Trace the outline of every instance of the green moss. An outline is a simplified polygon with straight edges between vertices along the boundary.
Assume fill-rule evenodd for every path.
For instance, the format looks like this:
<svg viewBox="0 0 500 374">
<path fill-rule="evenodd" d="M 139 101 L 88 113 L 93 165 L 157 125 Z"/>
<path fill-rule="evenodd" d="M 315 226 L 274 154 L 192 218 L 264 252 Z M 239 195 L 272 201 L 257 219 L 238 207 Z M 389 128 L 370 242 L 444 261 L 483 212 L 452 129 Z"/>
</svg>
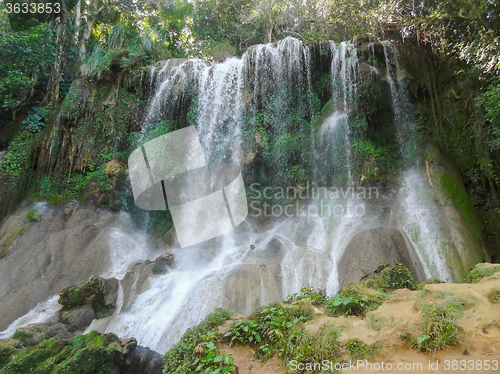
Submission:
<svg viewBox="0 0 500 374">
<path fill-rule="evenodd" d="M 1 369 L 9 362 L 10 358 L 15 351 L 13 348 L 9 347 L 2 347 L 4 348 L 0 348 L 0 369 Z"/>
<path fill-rule="evenodd" d="M 463 218 L 463 223 L 459 222 L 457 226 L 460 232 L 462 238 L 465 242 L 466 253 L 459 254 L 454 250 L 450 252 L 448 248 L 443 248 L 448 266 L 454 270 L 454 281 L 462 282 L 466 275 L 466 269 L 474 264 L 483 261 L 483 257 L 486 256 L 483 246 L 483 237 L 476 211 L 464 186 L 461 175 L 454 163 L 449 159 L 443 156 L 439 150 L 435 147 L 430 146 L 425 149 L 424 154 L 424 158 L 427 164 L 429 176 L 436 190 L 440 192 L 447 203 L 446 205 L 452 206 L 459 210 Z"/>
<path fill-rule="evenodd" d="M 372 358 L 378 353 L 379 353 L 382 348 L 383 344 L 380 342 L 376 342 L 371 345 L 367 345 L 367 344 L 358 339 L 353 338 L 348 340 L 345 344 L 345 348 L 347 353 L 351 358 L 353 360 L 363 360 L 368 358 Z"/>
<path fill-rule="evenodd" d="M 23 234 L 26 229 L 25 225 L 20 227 L 20 228 L 13 231 L 5 238 L 0 247 L 0 258 L 2 258 L 6 256 L 12 243 L 19 235 Z"/>
<path fill-rule="evenodd" d="M 64 288 L 61 292 L 58 302 L 63 306 L 62 311 L 78 308 L 84 305 L 90 305 L 100 317 L 106 316 L 110 311 L 105 304 L 105 288 L 103 282 L 98 278 L 90 278 L 87 282 L 79 284 L 78 285 Z"/>
<path fill-rule="evenodd" d="M 476 264 L 475 268 L 471 270 L 467 279 L 467 283 L 476 283 L 478 282 L 485 277 L 491 276 L 492 275 L 496 272 L 500 272 L 500 265 L 495 265 L 487 263 L 479 263 L 481 264 Z"/>
<path fill-rule="evenodd" d="M 106 374 L 116 374 L 117 369 L 114 365 L 114 358 L 117 352 L 116 345 L 111 344 L 117 340 L 116 336 L 112 334 L 101 335 L 95 331 L 83 336 L 78 336 L 69 340 L 65 340 L 57 342 L 53 340 L 47 340 L 35 346 L 20 352 L 16 352 L 10 351 L 10 355 L 7 358 L 8 362 L 2 368 L 1 363 L 2 352 L 5 356 L 9 353 L 4 349 L 0 350 L 0 374 L 14 374 L 25 373 L 48 374 L 91 374 L 95 373 Z"/>
<path fill-rule="evenodd" d="M 416 283 L 411 273 L 404 265 L 400 264 L 394 264 L 396 265 L 386 266 L 381 269 L 377 275 L 376 275 L 367 282 L 367 286 L 376 290 L 389 291 L 403 288 L 407 288 L 411 290 L 416 290 Z"/>
</svg>

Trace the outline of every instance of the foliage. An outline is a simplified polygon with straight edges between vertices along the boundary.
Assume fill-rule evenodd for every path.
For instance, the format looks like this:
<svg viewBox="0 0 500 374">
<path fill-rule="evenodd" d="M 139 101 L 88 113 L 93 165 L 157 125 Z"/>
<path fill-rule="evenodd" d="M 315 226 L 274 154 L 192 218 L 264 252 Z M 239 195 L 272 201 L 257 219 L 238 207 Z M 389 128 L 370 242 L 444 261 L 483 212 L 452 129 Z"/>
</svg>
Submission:
<svg viewBox="0 0 500 374">
<path fill-rule="evenodd" d="M 230 317 L 230 312 L 220 309 L 218 309 L 206 317 L 205 320 L 193 328 L 186 331 L 177 345 L 166 353 L 164 357 L 165 364 L 164 373 L 173 374 L 191 372 L 196 369 L 194 362 L 193 354 L 197 346 L 201 343 L 206 342 L 210 332 L 214 332 L 216 327 L 220 325 Z M 225 363 L 225 359 L 220 361 Z"/>
<path fill-rule="evenodd" d="M 230 329 L 224 336 L 225 339 L 231 347 L 234 343 L 241 343 L 245 344 L 250 343 L 254 344 L 260 343 L 262 339 L 260 334 L 258 330 L 259 325 L 252 321 L 245 320 L 241 320 L 233 323 Z"/>
<path fill-rule="evenodd" d="M 195 372 L 206 374 L 232 373 L 236 372 L 235 360 L 229 355 L 224 355 L 220 353 L 213 341 L 200 343 L 194 353 L 203 356 L 200 358 L 196 358 L 193 364 L 196 365 Z"/>
<path fill-rule="evenodd" d="M 335 295 L 327 300 L 326 305 L 328 315 L 338 317 L 343 315 L 350 316 L 363 316 L 368 312 L 376 309 L 383 302 L 383 298 L 379 296 L 364 295 L 364 293 L 351 289 L 345 291 Z"/>
<path fill-rule="evenodd" d="M 3 58 L 0 61 L 0 107 L 8 109 L 13 109 L 17 107 L 27 99 L 31 94 L 35 86 L 47 78 L 49 70 L 52 66 L 56 53 L 55 37 L 51 28 L 46 24 L 41 24 L 23 31 L 11 32 L 4 32 L 0 31 L 0 54 Z"/>
<path fill-rule="evenodd" d="M 326 290 L 324 289 L 315 290 L 313 287 L 302 287 L 300 293 L 295 293 L 287 297 L 287 301 L 284 303 L 291 303 L 297 301 L 305 302 L 309 302 L 315 305 L 320 305 L 324 304 L 327 299 Z"/>
<path fill-rule="evenodd" d="M 411 273 L 404 265 L 400 264 L 393 265 L 387 266 L 379 270 L 379 274 L 376 275 L 367 282 L 368 287 L 384 291 L 397 290 L 395 289 L 407 288 L 410 290 L 416 290 L 416 283 Z"/>
<path fill-rule="evenodd" d="M 46 110 L 42 107 L 32 107 L 29 111 L 26 119 L 22 122 L 27 130 L 35 133 L 41 130 L 41 128 L 45 126 L 47 118 L 46 117 Z"/>
<path fill-rule="evenodd" d="M 284 339 L 280 343 L 278 347 L 278 354 L 282 359 L 289 366 L 292 360 L 305 364 L 323 362 L 324 359 L 330 362 L 342 362 L 341 356 L 339 350 L 339 342 L 338 344 L 339 331 L 329 326 L 325 326 L 313 335 L 305 330 L 302 326 L 294 326 Z"/>
<path fill-rule="evenodd" d="M 360 340 L 355 338 L 352 339 L 348 339 L 345 344 L 345 348 L 348 355 L 354 360 L 362 360 L 368 357 L 372 357 L 382 349 L 381 343 L 376 342 L 371 345 L 368 345 Z"/>
<path fill-rule="evenodd" d="M 488 293 L 488 298 L 492 303 L 496 303 L 499 299 L 500 301 L 500 289 L 496 288 L 492 290 L 491 290 L 489 294 Z"/>
<path fill-rule="evenodd" d="M 484 263 L 479 263 L 481 264 L 476 264 L 475 268 L 471 270 L 467 279 L 467 283 L 476 283 L 478 282 L 485 277 L 491 276 L 492 275 L 496 272 L 500 272 L 500 265 L 496 265 Z"/>
<path fill-rule="evenodd" d="M 33 209 L 29 211 L 26 216 L 27 220 L 31 222 L 32 221 L 39 221 L 41 218 L 40 214 L 35 210 Z"/>
<path fill-rule="evenodd" d="M 463 303 L 453 302 L 446 302 L 440 305 L 433 305 L 424 307 L 422 311 L 423 321 L 423 325 L 421 328 L 422 333 L 416 339 L 408 332 L 401 334 L 400 338 L 409 342 L 412 347 L 417 348 L 424 352 L 434 352 L 458 343 L 460 335 L 460 329 L 456 321 L 459 317 L 463 309 Z"/>
</svg>

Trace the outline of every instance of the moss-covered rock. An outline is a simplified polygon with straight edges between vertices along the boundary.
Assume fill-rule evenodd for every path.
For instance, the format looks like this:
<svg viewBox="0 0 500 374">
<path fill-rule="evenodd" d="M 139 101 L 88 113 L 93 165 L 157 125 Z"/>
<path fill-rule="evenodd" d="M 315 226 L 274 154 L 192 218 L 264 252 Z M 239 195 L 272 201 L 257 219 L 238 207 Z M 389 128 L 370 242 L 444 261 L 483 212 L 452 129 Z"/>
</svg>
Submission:
<svg viewBox="0 0 500 374">
<path fill-rule="evenodd" d="M 476 211 L 470 199 L 459 171 L 452 158 L 433 146 L 428 146 L 423 153 L 426 172 L 436 205 L 444 209 L 446 214 L 443 218 L 441 231 L 443 236 L 448 238 L 447 243 L 442 245 L 442 252 L 448 266 L 452 272 L 452 281 L 461 282 L 467 277 L 467 270 L 477 263 L 487 261 L 489 257 L 485 245 L 483 235 Z"/>
<path fill-rule="evenodd" d="M 87 282 L 78 284 L 79 285 L 64 288 L 61 293 L 58 301 L 63 307 L 62 312 L 78 308 L 87 305 L 92 307 L 98 317 L 103 317 L 109 314 L 114 310 L 116 306 L 118 287 L 118 282 L 115 278 L 107 279 L 92 276 Z"/>
<path fill-rule="evenodd" d="M 13 336 L 13 338 L 21 343 L 24 347 L 34 346 L 45 340 L 53 338 L 57 341 L 72 338 L 74 335 L 67 330 L 66 326 L 61 323 L 43 323 L 39 324 L 31 324 L 16 330 Z"/>
<path fill-rule="evenodd" d="M 22 351 L 7 347 L 0 349 L 0 374 L 36 373 L 41 374 L 51 373 L 56 374 L 92 374 L 96 373 L 103 374 L 129 373 L 140 374 L 161 374 L 163 363 L 159 354 L 146 348 L 137 345 L 137 341 L 133 339 L 121 340 L 114 334 L 108 334 L 102 335 L 96 332 L 92 332 L 86 335 L 77 336 L 68 340 L 56 341 L 52 339 L 44 341 L 37 345 Z"/>
<path fill-rule="evenodd" d="M 367 286 L 371 288 L 386 291 L 388 291 L 405 288 L 412 290 L 416 290 L 416 282 L 410 271 L 402 264 L 397 264 L 380 267 L 378 273 L 367 282 Z"/>
</svg>

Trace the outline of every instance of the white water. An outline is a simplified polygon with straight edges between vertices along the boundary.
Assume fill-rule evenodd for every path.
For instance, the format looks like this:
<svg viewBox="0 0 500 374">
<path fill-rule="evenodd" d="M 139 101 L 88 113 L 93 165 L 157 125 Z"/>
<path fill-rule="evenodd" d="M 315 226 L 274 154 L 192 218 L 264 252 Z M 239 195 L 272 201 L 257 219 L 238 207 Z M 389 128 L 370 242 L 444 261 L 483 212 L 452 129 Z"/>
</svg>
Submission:
<svg viewBox="0 0 500 374">
<path fill-rule="evenodd" d="M 20 328 L 33 323 L 56 322 L 59 317 L 59 310 L 61 306 L 58 302 L 59 295 L 55 295 L 45 301 L 40 303 L 27 313 L 16 320 L 5 330 L 0 333 L 0 339 L 10 339 L 14 333 L 16 329 Z"/>
</svg>

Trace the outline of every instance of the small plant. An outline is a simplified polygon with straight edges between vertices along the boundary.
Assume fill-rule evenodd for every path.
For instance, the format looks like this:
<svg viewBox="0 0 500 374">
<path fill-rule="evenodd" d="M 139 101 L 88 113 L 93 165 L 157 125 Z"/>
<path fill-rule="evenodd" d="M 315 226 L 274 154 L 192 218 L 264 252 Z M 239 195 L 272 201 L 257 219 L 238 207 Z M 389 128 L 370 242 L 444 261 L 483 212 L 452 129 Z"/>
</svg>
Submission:
<svg viewBox="0 0 500 374">
<path fill-rule="evenodd" d="M 295 293 L 287 297 L 287 301 L 284 303 L 291 303 L 295 301 L 311 302 L 314 305 L 321 305 L 325 303 L 327 299 L 326 290 L 324 289 L 315 290 L 313 287 L 302 287 L 300 293 Z"/>
<path fill-rule="evenodd" d="M 417 348 L 424 352 L 434 352 L 458 343 L 460 334 L 460 330 L 456 320 L 462 311 L 464 306 L 459 303 L 453 302 L 448 302 L 441 305 L 433 305 L 426 308 L 421 312 L 424 318 L 424 322 L 421 329 L 422 333 L 415 340 L 412 335 L 408 332 L 401 334 L 400 338 L 409 342 L 412 347 Z"/>
<path fill-rule="evenodd" d="M 46 110 L 42 107 L 38 107 L 34 106 L 29 110 L 27 118 L 22 122 L 27 130 L 35 133 L 41 130 L 45 126 L 46 116 Z"/>
<path fill-rule="evenodd" d="M 199 373 L 210 374 L 233 373 L 236 371 L 235 361 L 231 355 L 222 355 L 213 341 L 201 342 L 196 348 L 193 354 L 201 356 L 201 357 L 196 358 L 193 364 L 196 365 L 195 372 Z"/>
<path fill-rule="evenodd" d="M 346 351 L 352 359 L 356 360 L 360 360 L 365 358 L 368 354 L 368 346 L 364 343 L 361 341 L 357 339 L 348 339 L 345 345 Z"/>
<path fill-rule="evenodd" d="M 230 329 L 224 336 L 225 340 L 228 342 L 231 347 L 234 343 L 241 343 L 245 344 L 250 343 L 260 343 L 262 339 L 258 331 L 259 325 L 253 321 L 245 320 L 241 320 L 233 323 Z"/>
<path fill-rule="evenodd" d="M 396 265 L 379 267 L 378 271 L 379 273 L 373 278 L 367 282 L 367 286 L 371 288 L 380 290 L 385 291 L 389 291 L 399 289 L 406 288 L 410 290 L 416 290 L 417 288 L 415 281 L 411 273 L 404 265 L 400 264 L 396 264 Z"/>
<path fill-rule="evenodd" d="M 500 301 L 500 289 L 493 289 L 488 295 L 488 299 L 493 303 L 496 303 L 499 299 Z"/>
<path fill-rule="evenodd" d="M 35 210 L 30 210 L 27 214 L 26 216 L 27 220 L 31 222 L 35 221 L 37 222 L 41 220 L 41 215 Z"/>
<path fill-rule="evenodd" d="M 330 316 L 338 317 L 343 315 L 350 316 L 364 316 L 366 313 L 375 309 L 383 302 L 383 298 L 379 297 L 367 296 L 355 290 L 348 290 L 338 294 L 336 294 L 326 302 L 327 312 Z"/>
<path fill-rule="evenodd" d="M 164 373 L 174 374 L 189 373 L 194 372 L 199 364 L 199 360 L 195 366 L 196 356 L 193 354 L 198 347 L 200 347 L 200 343 L 213 341 L 217 335 L 215 329 L 230 317 L 232 312 L 220 309 L 218 309 L 207 316 L 205 320 L 198 325 L 186 331 L 177 345 L 166 353 L 164 357 L 165 364 Z"/>
<path fill-rule="evenodd" d="M 152 268 L 152 272 L 155 273 L 159 272 L 158 271 L 158 269 L 157 268 L 153 266 Z"/>
</svg>

